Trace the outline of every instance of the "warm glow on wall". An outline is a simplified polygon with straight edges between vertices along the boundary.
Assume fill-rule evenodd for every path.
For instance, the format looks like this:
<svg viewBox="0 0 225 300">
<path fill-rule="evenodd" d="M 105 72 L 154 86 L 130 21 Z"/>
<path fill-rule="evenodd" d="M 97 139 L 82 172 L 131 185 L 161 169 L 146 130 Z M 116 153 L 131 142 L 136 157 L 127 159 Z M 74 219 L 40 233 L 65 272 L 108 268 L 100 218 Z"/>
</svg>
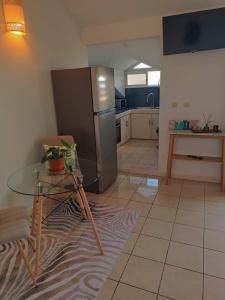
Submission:
<svg viewBox="0 0 225 300">
<path fill-rule="evenodd" d="M 3 0 L 3 6 L 5 19 L 6 27 L 6 31 L 17 35 L 25 35 L 26 33 L 25 28 L 25 24 L 23 10 L 22 0 Z"/>
</svg>

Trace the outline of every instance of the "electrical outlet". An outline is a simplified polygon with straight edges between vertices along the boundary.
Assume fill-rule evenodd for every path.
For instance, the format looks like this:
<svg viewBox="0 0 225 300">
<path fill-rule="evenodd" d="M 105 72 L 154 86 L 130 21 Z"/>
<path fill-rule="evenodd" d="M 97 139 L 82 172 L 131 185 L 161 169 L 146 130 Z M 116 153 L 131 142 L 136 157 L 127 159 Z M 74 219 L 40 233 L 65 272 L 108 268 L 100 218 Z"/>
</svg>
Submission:
<svg viewBox="0 0 225 300">
<path fill-rule="evenodd" d="M 172 102 L 172 106 L 173 108 L 177 108 L 178 107 L 178 103 L 176 102 Z"/>
<path fill-rule="evenodd" d="M 186 108 L 190 108 L 190 102 L 184 102 L 183 106 Z"/>
</svg>

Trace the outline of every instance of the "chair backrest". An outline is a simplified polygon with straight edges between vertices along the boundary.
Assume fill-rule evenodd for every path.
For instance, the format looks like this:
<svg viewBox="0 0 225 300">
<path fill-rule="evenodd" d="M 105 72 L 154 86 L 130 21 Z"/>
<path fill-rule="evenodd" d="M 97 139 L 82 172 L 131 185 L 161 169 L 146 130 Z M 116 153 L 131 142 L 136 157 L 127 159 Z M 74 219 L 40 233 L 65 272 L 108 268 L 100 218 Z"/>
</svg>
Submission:
<svg viewBox="0 0 225 300">
<path fill-rule="evenodd" d="M 65 136 L 54 136 L 46 137 L 41 139 L 41 143 L 42 145 L 57 146 L 62 146 L 62 143 L 61 145 L 60 140 L 62 140 L 62 139 L 71 144 L 74 143 L 74 139 L 73 136 L 67 135 Z"/>
</svg>

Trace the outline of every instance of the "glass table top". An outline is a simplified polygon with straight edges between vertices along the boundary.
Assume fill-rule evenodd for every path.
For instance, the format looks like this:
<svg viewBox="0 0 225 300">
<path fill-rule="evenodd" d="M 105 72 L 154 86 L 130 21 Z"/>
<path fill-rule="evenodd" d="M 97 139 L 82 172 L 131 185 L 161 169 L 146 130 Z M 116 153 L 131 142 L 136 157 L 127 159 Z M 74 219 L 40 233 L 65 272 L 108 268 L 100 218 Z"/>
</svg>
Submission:
<svg viewBox="0 0 225 300">
<path fill-rule="evenodd" d="M 98 181 L 97 168 L 96 163 L 92 161 L 84 159 L 79 159 L 79 168 L 75 169 L 71 172 L 70 170 L 66 169 L 62 171 L 58 172 L 53 172 L 49 171 L 48 164 L 44 164 L 38 163 L 29 165 L 23 168 L 18 170 L 9 177 L 7 184 L 10 189 L 15 192 L 20 194 L 29 195 L 41 195 L 45 196 L 49 195 L 55 195 L 74 191 L 72 174 L 79 178 L 80 182 L 82 182 L 83 186 L 87 187 L 94 183 Z"/>
</svg>

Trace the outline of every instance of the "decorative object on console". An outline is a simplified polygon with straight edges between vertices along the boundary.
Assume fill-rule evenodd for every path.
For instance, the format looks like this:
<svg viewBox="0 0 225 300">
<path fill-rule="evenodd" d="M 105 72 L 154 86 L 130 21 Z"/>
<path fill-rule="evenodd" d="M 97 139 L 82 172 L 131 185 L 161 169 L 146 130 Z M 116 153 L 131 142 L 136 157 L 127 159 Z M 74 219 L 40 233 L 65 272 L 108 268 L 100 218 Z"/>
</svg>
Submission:
<svg viewBox="0 0 225 300">
<path fill-rule="evenodd" d="M 213 125 L 213 132 L 220 132 L 219 127 L 218 125 Z"/>
<path fill-rule="evenodd" d="M 175 120 L 169 120 L 169 131 L 176 129 L 175 128 L 175 122 L 176 124 Z"/>
<path fill-rule="evenodd" d="M 201 128 L 192 128 L 192 132 L 195 133 L 221 133 L 222 131 L 220 130 L 218 125 L 212 125 L 214 126 L 210 128 L 210 124 L 212 123 L 211 116 L 212 118 L 212 114 L 210 114 L 206 117 L 205 113 L 204 115 L 203 113 L 204 122 L 204 126 Z"/>
<path fill-rule="evenodd" d="M 209 114 L 206 118 L 206 116 L 207 115 L 203 114 L 204 123 L 203 130 L 205 132 L 209 132 L 210 130 L 209 126 L 212 122 L 211 117 L 212 119 L 212 114 Z"/>
<path fill-rule="evenodd" d="M 198 130 L 199 128 L 199 120 L 191 120 L 190 123 L 190 129 L 194 130 Z"/>
<path fill-rule="evenodd" d="M 169 120 L 169 131 L 178 130 L 199 130 L 199 125 L 198 127 L 199 120 L 185 120 L 181 121 Z"/>
</svg>

